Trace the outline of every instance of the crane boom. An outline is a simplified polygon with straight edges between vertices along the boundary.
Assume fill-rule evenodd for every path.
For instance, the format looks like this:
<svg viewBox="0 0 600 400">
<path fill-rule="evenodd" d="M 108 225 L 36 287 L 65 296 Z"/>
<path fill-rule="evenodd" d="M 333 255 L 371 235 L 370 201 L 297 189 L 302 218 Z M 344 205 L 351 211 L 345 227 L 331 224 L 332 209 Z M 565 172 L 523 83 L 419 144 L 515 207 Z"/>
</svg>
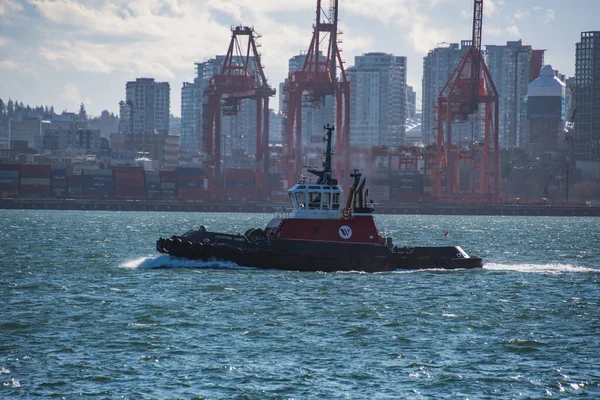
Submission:
<svg viewBox="0 0 600 400">
<path fill-rule="evenodd" d="M 469 115 L 477 111 L 479 102 L 480 78 L 481 69 L 480 62 L 480 58 L 479 54 L 481 50 L 482 30 L 483 8 L 483 0 L 474 0 L 473 26 L 472 29 L 472 46 L 470 50 L 472 54 L 471 60 L 471 99 L 469 109 Z"/>
</svg>

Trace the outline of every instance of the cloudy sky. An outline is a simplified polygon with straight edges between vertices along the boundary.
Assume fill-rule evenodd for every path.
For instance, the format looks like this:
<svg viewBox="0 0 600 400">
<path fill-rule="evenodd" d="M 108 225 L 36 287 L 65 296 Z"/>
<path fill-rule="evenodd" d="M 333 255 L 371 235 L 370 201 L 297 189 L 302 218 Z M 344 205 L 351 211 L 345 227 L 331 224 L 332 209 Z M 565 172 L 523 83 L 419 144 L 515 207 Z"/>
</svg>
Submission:
<svg viewBox="0 0 600 400">
<path fill-rule="evenodd" d="M 82 101 L 91 115 L 98 115 L 104 108 L 116 113 L 125 92 L 125 82 L 140 77 L 151 77 L 171 84 L 171 112 L 180 116 L 180 94 L 182 83 L 194 79 L 194 64 L 226 52 L 232 25 L 249 25 L 262 35 L 260 42 L 267 78 L 275 89 L 286 76 L 288 59 L 309 46 L 315 15 L 316 0 L 0 0 L 0 98 L 18 100 L 31 105 L 54 105 L 57 111 L 76 111 Z M 471 37 L 472 0 L 340 0 L 341 50 L 347 67 L 354 64 L 354 56 L 374 50 L 408 57 L 408 83 L 416 88 L 420 109 L 422 60 L 429 50 L 444 42 L 457 42 Z M 483 44 L 505 44 L 507 40 L 521 40 L 537 49 L 546 49 L 546 63 L 568 75 L 573 75 L 575 45 L 582 31 L 599 30 L 600 0 L 486 0 L 484 10 Z M 330 0 L 322 0 L 326 7 Z"/>
</svg>

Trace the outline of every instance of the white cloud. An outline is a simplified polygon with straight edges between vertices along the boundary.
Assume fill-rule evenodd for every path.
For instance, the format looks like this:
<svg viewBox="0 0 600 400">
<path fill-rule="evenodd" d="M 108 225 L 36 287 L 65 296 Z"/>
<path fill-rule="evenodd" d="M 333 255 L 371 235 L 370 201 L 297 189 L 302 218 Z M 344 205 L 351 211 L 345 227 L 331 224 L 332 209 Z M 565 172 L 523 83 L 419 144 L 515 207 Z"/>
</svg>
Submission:
<svg viewBox="0 0 600 400">
<path fill-rule="evenodd" d="M 529 12 L 520 10 L 521 9 L 518 9 L 515 11 L 514 18 L 518 20 L 521 19 L 528 17 L 530 15 Z"/>
<path fill-rule="evenodd" d="M 0 60 L 0 71 L 11 72 L 15 74 L 20 77 L 29 76 L 29 77 L 34 75 L 34 71 L 31 67 L 22 65 L 11 60 Z"/>
<path fill-rule="evenodd" d="M 510 36 L 516 37 L 520 37 L 521 34 L 516 24 L 514 24 L 507 27 L 506 28 L 506 33 Z"/>
<path fill-rule="evenodd" d="M 534 6 L 533 9 L 537 14 L 543 14 L 544 22 L 546 24 L 548 24 L 553 21 L 555 17 L 555 13 L 553 9 L 539 6 Z"/>
<path fill-rule="evenodd" d="M 0 16 L 6 15 L 10 12 L 17 12 L 22 10 L 23 8 L 22 4 L 17 0 L 2 0 L 0 3 Z"/>
<path fill-rule="evenodd" d="M 546 12 L 544 22 L 547 24 L 553 21 L 555 16 L 554 10 L 552 9 L 547 9 Z"/>
<path fill-rule="evenodd" d="M 504 33 L 502 29 L 501 28 L 493 27 L 484 27 L 484 31 L 483 33 L 487 36 L 502 36 Z"/>
<path fill-rule="evenodd" d="M 484 14 L 486 17 L 490 17 L 491 16 L 495 13 L 496 9 L 495 4 L 491 1 L 493 0 L 484 0 L 484 6 L 483 8 Z"/>
<path fill-rule="evenodd" d="M 81 92 L 78 86 L 72 83 L 67 83 L 64 87 L 62 92 L 59 97 L 66 102 L 69 106 L 68 110 L 79 110 L 80 104 L 83 103 L 87 106 L 91 105 L 91 101 L 89 97 L 84 97 Z"/>
</svg>

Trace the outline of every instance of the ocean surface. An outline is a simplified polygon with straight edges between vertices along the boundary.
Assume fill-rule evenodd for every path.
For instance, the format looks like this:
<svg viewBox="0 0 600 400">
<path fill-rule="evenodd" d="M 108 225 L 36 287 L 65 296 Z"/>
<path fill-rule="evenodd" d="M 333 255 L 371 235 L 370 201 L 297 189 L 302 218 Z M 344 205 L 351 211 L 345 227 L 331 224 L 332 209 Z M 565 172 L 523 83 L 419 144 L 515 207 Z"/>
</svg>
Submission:
<svg viewBox="0 0 600 400">
<path fill-rule="evenodd" d="M 467 253 L 484 257 L 485 266 L 482 270 L 400 272 L 375 274 L 355 273 L 307 273 L 249 269 L 242 266 L 178 260 L 156 253 L 154 240 L 200 226 L 236 233 L 267 223 L 271 214 L 239 214 L 0 210 L 0 399 L 42 398 L 73 399 L 594 399 L 600 399 L 600 219 L 579 217 L 375 216 L 382 235 L 393 237 L 397 246 L 459 244 Z"/>
</svg>

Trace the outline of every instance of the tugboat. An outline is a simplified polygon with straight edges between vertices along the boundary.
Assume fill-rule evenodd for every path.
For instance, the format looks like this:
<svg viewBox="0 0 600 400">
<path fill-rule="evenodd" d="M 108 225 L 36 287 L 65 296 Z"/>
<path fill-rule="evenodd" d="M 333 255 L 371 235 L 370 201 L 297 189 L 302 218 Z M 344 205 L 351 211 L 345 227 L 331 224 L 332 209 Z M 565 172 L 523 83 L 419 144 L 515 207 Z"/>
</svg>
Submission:
<svg viewBox="0 0 600 400">
<path fill-rule="evenodd" d="M 353 181 L 347 200 L 343 204 L 343 192 L 332 171 L 332 134 L 335 128 L 329 124 L 324 127 L 326 144 L 325 159 L 322 170 L 308 169 L 317 179 L 316 183 L 311 183 L 301 176 L 299 180 L 288 192 L 292 208 L 290 212 L 282 211 L 263 228 L 250 229 L 242 235 L 208 231 L 203 225 L 197 230 L 191 230 L 180 236 L 175 235 L 168 238 L 159 238 L 156 243 L 156 251 L 176 257 L 207 261 L 213 260 L 233 262 L 241 266 L 265 269 L 334 272 L 348 271 L 369 272 L 383 272 L 399 270 L 438 269 L 466 269 L 483 267 L 481 257 L 469 256 L 460 246 L 428 247 L 398 247 L 393 244 L 392 238 L 382 238 L 374 222 L 372 201 L 367 205 L 365 193 L 366 178 L 361 179 L 361 175 L 356 169 L 352 175 Z"/>
</svg>

